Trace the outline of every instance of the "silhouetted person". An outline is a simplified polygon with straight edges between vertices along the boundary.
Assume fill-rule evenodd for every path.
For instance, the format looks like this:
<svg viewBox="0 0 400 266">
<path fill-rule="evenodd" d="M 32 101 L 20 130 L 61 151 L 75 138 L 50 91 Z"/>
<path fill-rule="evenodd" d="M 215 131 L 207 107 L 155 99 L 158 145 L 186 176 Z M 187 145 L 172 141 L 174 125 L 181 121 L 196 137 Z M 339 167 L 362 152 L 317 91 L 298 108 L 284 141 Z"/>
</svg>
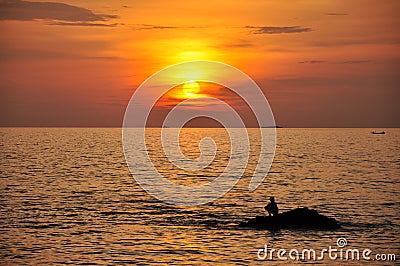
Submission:
<svg viewBox="0 0 400 266">
<path fill-rule="evenodd" d="M 270 197 L 270 203 L 269 203 L 265 206 L 265 210 L 268 212 L 269 216 L 275 216 L 277 215 L 279 210 L 274 197 Z"/>
</svg>

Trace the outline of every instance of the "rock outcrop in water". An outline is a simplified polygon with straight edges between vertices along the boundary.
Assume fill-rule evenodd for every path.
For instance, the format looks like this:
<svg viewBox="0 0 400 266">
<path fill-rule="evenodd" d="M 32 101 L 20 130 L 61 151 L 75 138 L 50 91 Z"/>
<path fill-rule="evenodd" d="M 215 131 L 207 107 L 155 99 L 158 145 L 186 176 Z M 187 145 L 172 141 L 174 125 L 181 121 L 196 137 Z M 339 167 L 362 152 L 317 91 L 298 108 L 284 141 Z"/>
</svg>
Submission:
<svg viewBox="0 0 400 266">
<path fill-rule="evenodd" d="M 254 228 L 274 230 L 279 229 L 318 229 L 331 230 L 340 228 L 340 226 L 334 218 L 330 218 L 323 215 L 318 214 L 318 212 L 314 210 L 310 210 L 306 207 L 304 208 L 299 208 L 273 216 L 258 216 L 249 220 L 249 221 L 240 223 L 239 226 L 242 227 L 249 227 Z"/>
</svg>

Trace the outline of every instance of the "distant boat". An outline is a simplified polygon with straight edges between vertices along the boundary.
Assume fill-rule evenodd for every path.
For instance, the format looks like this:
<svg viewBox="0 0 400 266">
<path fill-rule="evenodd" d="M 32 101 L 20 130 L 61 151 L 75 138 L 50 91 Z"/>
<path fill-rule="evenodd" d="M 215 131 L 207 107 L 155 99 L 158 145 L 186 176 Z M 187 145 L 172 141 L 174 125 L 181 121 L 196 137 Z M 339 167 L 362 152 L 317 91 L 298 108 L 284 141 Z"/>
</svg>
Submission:
<svg viewBox="0 0 400 266">
<path fill-rule="evenodd" d="M 385 134 L 385 131 L 378 132 L 374 131 L 370 132 L 373 134 Z"/>
</svg>

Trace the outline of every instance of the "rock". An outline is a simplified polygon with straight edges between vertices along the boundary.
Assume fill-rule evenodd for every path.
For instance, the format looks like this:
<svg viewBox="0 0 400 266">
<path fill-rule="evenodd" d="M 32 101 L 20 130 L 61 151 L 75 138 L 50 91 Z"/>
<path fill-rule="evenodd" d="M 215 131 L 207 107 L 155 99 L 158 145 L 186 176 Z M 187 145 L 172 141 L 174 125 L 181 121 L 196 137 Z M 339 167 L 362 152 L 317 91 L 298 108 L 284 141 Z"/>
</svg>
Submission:
<svg viewBox="0 0 400 266">
<path fill-rule="evenodd" d="M 279 229 L 318 229 L 331 230 L 340 228 L 340 226 L 334 218 L 330 218 L 323 215 L 318 214 L 318 212 L 314 210 L 310 210 L 306 207 L 304 208 L 299 208 L 279 214 L 276 216 L 258 216 L 249 220 L 249 221 L 240 223 L 239 226 L 242 227 L 249 227 L 254 228 L 274 230 Z"/>
</svg>

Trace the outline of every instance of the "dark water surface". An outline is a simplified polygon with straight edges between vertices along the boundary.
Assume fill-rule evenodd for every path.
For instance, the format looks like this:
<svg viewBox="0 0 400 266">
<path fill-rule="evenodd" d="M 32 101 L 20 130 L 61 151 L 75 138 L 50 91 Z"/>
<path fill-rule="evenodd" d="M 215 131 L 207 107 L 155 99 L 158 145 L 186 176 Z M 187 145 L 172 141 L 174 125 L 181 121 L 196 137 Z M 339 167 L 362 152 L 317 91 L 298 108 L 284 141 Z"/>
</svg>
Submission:
<svg viewBox="0 0 400 266">
<path fill-rule="evenodd" d="M 254 192 L 247 191 L 250 178 L 247 174 L 239 182 L 236 187 L 220 199 L 206 205 L 193 207 L 176 207 L 163 203 L 149 195 L 134 181 L 127 168 L 121 145 L 121 129 L 66 129 L 2 128 L 0 132 L 1 163 L 0 172 L 0 265 L 89 264 L 129 264 L 142 265 L 154 263 L 159 264 L 234 265 L 263 264 L 257 257 L 257 251 L 266 244 L 274 249 L 311 248 L 318 250 L 331 246 L 336 247 L 336 238 L 346 237 L 348 248 L 371 249 L 373 254 L 382 253 L 394 253 L 399 260 L 400 190 L 400 129 L 385 129 L 386 135 L 372 135 L 369 129 L 278 129 L 276 154 L 270 173 L 261 186 Z M 342 229 L 331 231 L 282 230 L 273 232 L 238 228 L 237 223 L 263 213 L 263 208 L 269 195 L 275 195 L 281 209 L 287 210 L 305 205 L 342 222 Z M 195 156 L 198 151 L 192 140 L 201 134 L 215 136 L 217 144 L 230 145 L 217 139 L 225 134 L 220 129 L 185 129 L 181 142 L 189 156 Z M 226 157 L 223 153 L 212 166 L 212 171 L 189 177 L 170 168 L 167 163 L 157 163 L 163 173 L 170 173 L 172 179 L 197 178 L 196 182 L 205 181 L 223 171 Z M 311 263 L 331 264 L 340 263 L 327 258 L 323 261 L 307 261 Z M 155 156 L 160 153 L 156 146 L 150 152 Z M 229 150 L 228 146 L 220 148 L 222 152 Z M 276 258 L 272 264 L 282 263 Z"/>
</svg>

